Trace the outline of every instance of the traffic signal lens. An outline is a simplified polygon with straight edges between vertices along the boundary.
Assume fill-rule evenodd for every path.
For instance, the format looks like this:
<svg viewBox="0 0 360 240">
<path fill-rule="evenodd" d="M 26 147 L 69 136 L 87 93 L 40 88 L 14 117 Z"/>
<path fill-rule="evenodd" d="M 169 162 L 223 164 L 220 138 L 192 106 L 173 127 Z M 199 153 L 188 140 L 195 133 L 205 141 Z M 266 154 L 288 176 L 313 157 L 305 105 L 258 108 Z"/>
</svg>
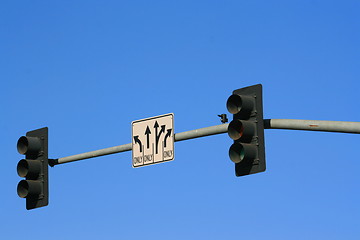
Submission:
<svg viewBox="0 0 360 240">
<path fill-rule="evenodd" d="M 29 166 L 26 160 L 24 159 L 23 159 L 19 161 L 17 167 L 17 172 L 20 177 L 26 177 L 28 173 L 29 169 Z"/>
<path fill-rule="evenodd" d="M 29 143 L 28 142 L 27 137 L 23 136 L 21 137 L 20 137 L 17 143 L 17 149 L 20 154 L 26 154 L 26 151 L 27 153 Z"/>
<path fill-rule="evenodd" d="M 18 185 L 17 188 L 17 192 L 19 197 L 24 198 L 26 198 L 28 196 L 29 190 L 29 186 L 27 181 L 25 180 L 21 180 Z"/>
</svg>

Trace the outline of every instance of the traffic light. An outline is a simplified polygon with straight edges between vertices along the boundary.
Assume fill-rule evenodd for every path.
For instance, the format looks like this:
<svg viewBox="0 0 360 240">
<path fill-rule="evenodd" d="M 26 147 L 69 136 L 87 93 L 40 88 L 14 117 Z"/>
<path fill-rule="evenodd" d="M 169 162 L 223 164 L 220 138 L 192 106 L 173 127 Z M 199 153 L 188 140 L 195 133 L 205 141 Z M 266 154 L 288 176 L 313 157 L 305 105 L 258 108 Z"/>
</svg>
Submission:
<svg viewBox="0 0 360 240">
<path fill-rule="evenodd" d="M 264 131 L 262 97 L 262 84 L 256 85 L 234 90 L 232 95 L 227 99 L 227 108 L 230 113 L 233 114 L 233 120 L 229 123 L 228 130 L 228 134 L 234 141 L 229 150 L 230 159 L 235 163 L 235 168 L 236 176 L 242 176 L 265 171 L 266 167 L 265 160 Z"/>
<path fill-rule="evenodd" d="M 18 183 L 17 190 L 19 197 L 26 198 L 26 209 L 28 210 L 48 205 L 48 128 L 47 127 L 39 129 L 33 131 L 27 132 L 25 136 L 20 137 L 17 143 L 17 149 L 19 153 L 25 155 L 25 159 L 19 160 L 17 167 L 18 176 L 26 178 Z"/>
</svg>

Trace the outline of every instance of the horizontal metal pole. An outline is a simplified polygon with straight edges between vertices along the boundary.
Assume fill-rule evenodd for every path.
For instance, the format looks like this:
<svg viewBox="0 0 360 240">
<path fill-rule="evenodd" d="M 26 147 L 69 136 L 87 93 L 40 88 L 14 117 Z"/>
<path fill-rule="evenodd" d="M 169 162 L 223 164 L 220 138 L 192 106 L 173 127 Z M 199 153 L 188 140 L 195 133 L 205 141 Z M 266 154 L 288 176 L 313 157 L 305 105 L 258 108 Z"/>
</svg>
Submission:
<svg viewBox="0 0 360 240">
<path fill-rule="evenodd" d="M 117 146 L 84 153 L 70 156 L 56 159 L 49 160 L 51 166 L 86 159 L 107 155 L 117 153 L 128 151 L 132 150 L 132 143 Z M 175 141 L 180 141 L 212 135 L 219 134 L 227 132 L 227 128 L 228 124 L 219 125 L 198 129 L 184 132 L 175 134 Z"/>
<path fill-rule="evenodd" d="M 180 133 L 175 134 L 175 141 L 181 141 L 196 138 L 202 137 L 219 134 L 226 133 L 229 124 L 220 124 L 222 125 L 218 125 L 204 128 L 193 130 L 188 131 Z"/>
<path fill-rule="evenodd" d="M 298 130 L 317 131 L 332 132 L 351 133 L 360 134 L 360 122 L 333 121 L 311 120 L 284 119 L 265 119 L 264 124 L 266 129 L 281 129 Z"/>
<path fill-rule="evenodd" d="M 84 153 L 70 156 L 52 160 L 50 165 L 54 165 L 71 162 L 85 159 L 97 157 L 111 154 L 123 152 L 132 150 L 132 144 L 130 143 L 126 144 L 108 148 L 98 150 Z"/>
<path fill-rule="evenodd" d="M 332 132 L 353 133 L 360 134 L 360 122 L 329 121 L 313 120 L 280 119 L 264 119 L 264 129 L 287 129 L 296 130 L 319 131 Z M 80 160 L 102 156 L 117 153 L 128 151 L 132 150 L 132 143 L 126 144 L 84 153 L 57 159 L 49 159 L 49 164 L 52 166 L 56 165 Z M 175 134 L 175 141 L 181 141 L 196 138 L 219 134 L 226 133 L 229 124 L 224 124 L 188 131 Z"/>
</svg>

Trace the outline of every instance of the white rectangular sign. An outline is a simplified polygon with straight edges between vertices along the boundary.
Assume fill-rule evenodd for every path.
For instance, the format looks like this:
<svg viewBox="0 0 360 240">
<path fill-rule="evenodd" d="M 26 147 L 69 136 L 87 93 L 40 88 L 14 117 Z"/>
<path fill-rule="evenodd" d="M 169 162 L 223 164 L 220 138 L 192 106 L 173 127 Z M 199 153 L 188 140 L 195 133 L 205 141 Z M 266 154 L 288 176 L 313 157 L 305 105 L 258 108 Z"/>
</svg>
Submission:
<svg viewBox="0 0 360 240">
<path fill-rule="evenodd" d="M 174 159 L 174 114 L 172 113 L 154 117 L 135 121 L 132 122 L 132 164 L 134 168 L 137 167 L 154 164 L 167 161 L 170 161 Z"/>
</svg>

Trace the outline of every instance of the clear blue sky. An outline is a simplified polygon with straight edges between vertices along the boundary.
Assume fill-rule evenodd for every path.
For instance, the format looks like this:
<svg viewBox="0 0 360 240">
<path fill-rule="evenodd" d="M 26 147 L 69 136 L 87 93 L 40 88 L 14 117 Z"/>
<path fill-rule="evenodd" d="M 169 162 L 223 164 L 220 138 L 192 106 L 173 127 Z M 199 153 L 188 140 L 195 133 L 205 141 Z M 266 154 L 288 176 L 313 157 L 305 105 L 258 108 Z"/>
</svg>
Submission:
<svg viewBox="0 0 360 240">
<path fill-rule="evenodd" d="M 25 210 L 25 201 L 17 196 L 16 187 L 21 178 L 16 175 L 16 164 L 22 157 L 16 150 L 17 139 L 28 131 L 45 126 L 49 127 L 49 154 L 53 159 L 131 142 L 131 121 L 172 112 L 175 116 L 175 133 L 220 124 L 217 114 L 226 113 L 225 102 L 233 90 L 259 83 L 263 84 L 264 118 L 276 118 L 360 121 L 359 101 L 360 83 L 360 1 L 227 1 L 5 1 L 0 2 L 0 115 L 2 162 L 1 166 L 0 237 L 4 239 L 94 239 L 360 239 L 360 178 L 359 135 L 281 130 L 265 130 L 267 172 L 238 178 L 227 153 L 232 141 L 226 134 L 175 143 L 175 161 L 136 169 L 131 167 L 131 151 L 57 166 L 50 169 L 50 206 L 29 211 Z"/>
</svg>

